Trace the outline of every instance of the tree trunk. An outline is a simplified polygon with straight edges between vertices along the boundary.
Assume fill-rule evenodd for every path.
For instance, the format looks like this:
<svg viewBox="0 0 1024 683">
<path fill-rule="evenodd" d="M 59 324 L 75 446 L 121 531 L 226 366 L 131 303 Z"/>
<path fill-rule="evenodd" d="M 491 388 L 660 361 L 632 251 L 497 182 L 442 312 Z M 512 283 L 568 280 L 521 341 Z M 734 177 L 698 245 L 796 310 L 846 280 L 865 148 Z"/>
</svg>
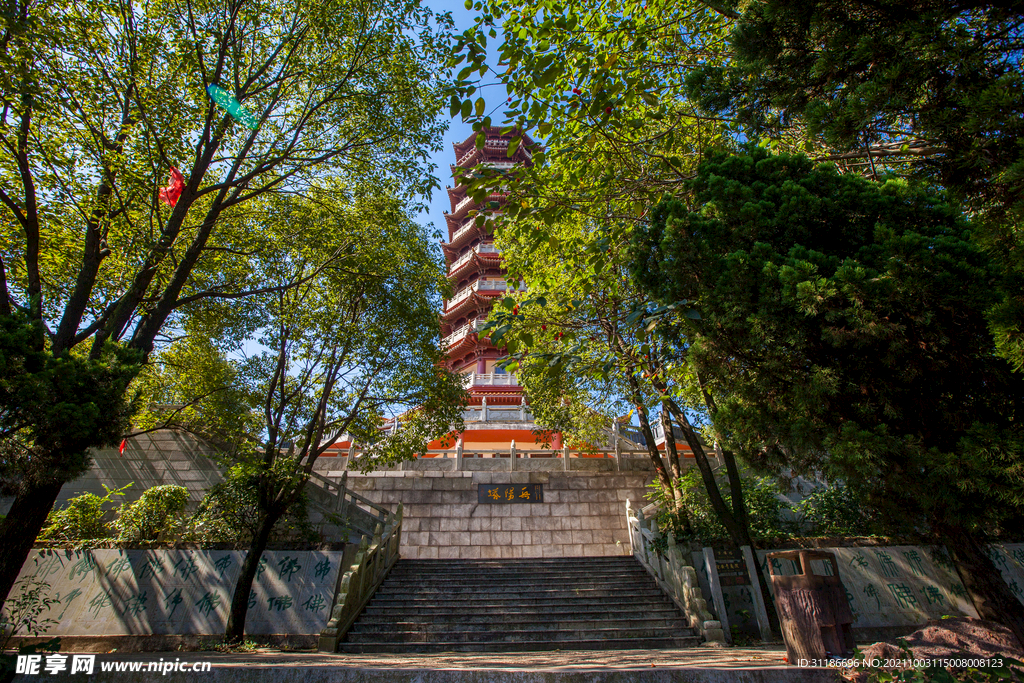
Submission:
<svg viewBox="0 0 1024 683">
<path fill-rule="evenodd" d="M 682 470 L 674 437 L 674 429 L 672 419 L 667 405 L 663 402 L 661 418 L 666 437 L 666 451 L 668 455 L 669 465 L 672 473 L 673 487 L 672 491 L 676 518 L 678 522 L 680 531 L 688 536 L 692 533 L 692 529 L 683 500 L 683 495 L 680 485 Z"/>
<path fill-rule="evenodd" d="M 17 496 L 7 516 L 0 524 L 0 609 L 6 600 L 29 553 L 63 485 L 61 482 L 35 486 Z"/>
<path fill-rule="evenodd" d="M 679 422 L 689 446 L 694 455 L 713 508 L 725 527 L 733 544 L 738 548 L 743 545 L 749 546 L 755 555 L 755 572 L 767 614 L 770 629 L 776 633 L 781 633 L 780 623 L 764 572 L 756 559 L 756 546 L 751 537 L 738 473 L 732 453 L 722 450 L 727 472 L 730 476 L 730 490 L 733 506 L 733 510 L 728 506 L 720 491 L 709 462 L 696 434 L 685 415 L 674 401 L 669 401 L 667 405 L 675 418 Z"/>
<path fill-rule="evenodd" d="M 682 473 L 674 436 L 674 431 L 668 407 L 663 401 L 661 419 L 665 437 L 665 445 L 672 477 L 673 481 L 677 481 L 681 477 Z"/>
<path fill-rule="evenodd" d="M 250 544 L 248 551 L 242 564 L 233 595 L 225 633 L 225 643 L 240 643 L 243 639 L 249 600 L 260 560 L 267 546 L 271 532 L 282 513 L 266 513 L 261 520 L 259 527 Z"/>
<path fill-rule="evenodd" d="M 961 579 L 980 617 L 1002 624 L 1011 630 L 1017 637 L 1020 642 L 1024 643 L 1024 605 L 1016 597 L 986 552 L 981 540 L 961 527 L 953 526 L 945 526 L 940 529 L 940 534 L 944 536 Z"/>
<path fill-rule="evenodd" d="M 674 500 L 674 485 L 654 442 L 654 438 L 646 411 L 643 405 L 638 400 L 636 404 L 638 419 L 642 433 L 646 442 L 647 451 L 654 466 L 660 484 L 664 490 L 672 495 Z"/>
</svg>

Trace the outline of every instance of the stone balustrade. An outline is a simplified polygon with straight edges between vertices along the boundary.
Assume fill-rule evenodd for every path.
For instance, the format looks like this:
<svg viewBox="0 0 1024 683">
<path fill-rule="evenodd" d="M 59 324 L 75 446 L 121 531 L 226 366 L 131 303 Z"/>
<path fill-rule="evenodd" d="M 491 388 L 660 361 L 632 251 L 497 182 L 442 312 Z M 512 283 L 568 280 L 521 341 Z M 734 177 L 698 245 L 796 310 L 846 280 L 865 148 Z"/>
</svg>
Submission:
<svg viewBox="0 0 1024 683">
<path fill-rule="evenodd" d="M 721 622 L 715 619 L 707 607 L 707 601 L 703 596 L 695 569 L 676 545 L 674 535 L 668 533 L 666 548 L 661 552 L 655 550 L 655 543 L 664 537 L 658 530 L 655 519 L 646 519 L 643 510 L 631 508 L 631 502 L 626 500 L 626 513 L 632 554 L 657 581 L 662 589 L 683 612 L 689 622 L 690 627 L 704 636 L 706 642 L 725 642 L 725 636 Z"/>
<path fill-rule="evenodd" d="M 330 619 L 320 636 L 318 649 L 323 652 L 336 652 L 338 646 L 399 558 L 403 512 L 403 505 L 399 503 L 396 513 L 388 518 L 384 526 L 377 525 L 372 540 L 363 536 L 352 563 L 339 577 Z"/>
</svg>

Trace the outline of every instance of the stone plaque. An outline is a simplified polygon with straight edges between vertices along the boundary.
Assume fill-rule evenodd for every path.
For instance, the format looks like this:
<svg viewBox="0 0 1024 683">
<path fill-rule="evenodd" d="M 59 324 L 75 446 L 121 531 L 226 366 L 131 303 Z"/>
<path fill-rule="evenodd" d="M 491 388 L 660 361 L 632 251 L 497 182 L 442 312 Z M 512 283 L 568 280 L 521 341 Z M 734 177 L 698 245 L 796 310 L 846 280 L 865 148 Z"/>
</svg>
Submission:
<svg viewBox="0 0 1024 683">
<path fill-rule="evenodd" d="M 479 484 L 478 491 L 478 502 L 491 504 L 502 503 L 538 503 L 543 502 L 542 484 Z"/>
<path fill-rule="evenodd" d="M 720 551 L 715 551 L 716 567 L 719 577 L 722 586 L 750 585 L 749 577 L 745 563 L 738 553 L 731 549 L 724 549 Z"/>
</svg>

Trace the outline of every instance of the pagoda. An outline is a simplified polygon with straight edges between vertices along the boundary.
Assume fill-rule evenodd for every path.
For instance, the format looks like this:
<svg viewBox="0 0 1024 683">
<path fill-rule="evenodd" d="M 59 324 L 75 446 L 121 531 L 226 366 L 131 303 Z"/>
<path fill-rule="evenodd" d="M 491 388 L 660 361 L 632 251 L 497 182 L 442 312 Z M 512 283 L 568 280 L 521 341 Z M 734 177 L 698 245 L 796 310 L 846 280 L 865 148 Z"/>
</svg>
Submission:
<svg viewBox="0 0 1024 683">
<path fill-rule="evenodd" d="M 462 438 L 467 448 L 508 448 L 513 441 L 525 448 L 538 448 L 533 424 L 523 393 L 515 375 L 506 372 L 498 365 L 506 353 L 479 333 L 495 301 L 510 292 L 524 290 L 524 285 L 518 282 L 508 282 L 500 254 L 494 243 L 493 226 L 490 221 L 477 221 L 476 217 L 485 206 L 493 213 L 499 213 L 507 197 L 502 193 L 493 193 L 484 198 L 484 206 L 469 196 L 463 184 L 447 189 L 451 208 L 445 214 L 448 239 L 441 243 L 449 279 L 453 286 L 453 295 L 445 301 L 441 314 L 441 342 L 446 353 L 448 368 L 462 375 L 470 396 Z M 484 131 L 484 144 L 478 148 L 475 133 L 462 142 L 453 144 L 456 162 L 451 168 L 456 180 L 460 171 L 482 167 L 503 170 L 530 164 L 535 142 L 517 131 L 505 131 L 492 127 Z M 510 141 L 521 135 L 522 141 L 512 154 L 508 153 Z"/>
</svg>

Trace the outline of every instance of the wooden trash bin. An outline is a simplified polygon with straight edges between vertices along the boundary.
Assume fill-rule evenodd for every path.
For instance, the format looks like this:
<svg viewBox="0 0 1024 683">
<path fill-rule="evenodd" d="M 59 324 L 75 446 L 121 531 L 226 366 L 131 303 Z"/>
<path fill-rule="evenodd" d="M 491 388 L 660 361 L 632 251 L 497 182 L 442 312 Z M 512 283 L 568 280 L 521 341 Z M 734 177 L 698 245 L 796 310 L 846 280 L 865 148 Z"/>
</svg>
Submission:
<svg viewBox="0 0 1024 683">
<path fill-rule="evenodd" d="M 771 553 L 767 555 L 779 618 L 790 664 L 796 665 L 825 660 L 832 656 L 852 655 L 855 645 L 851 630 L 853 617 L 839 573 L 835 555 L 831 552 L 816 550 L 796 550 Z M 787 559 L 796 563 L 799 575 L 776 575 L 773 566 L 773 559 Z M 832 576 L 814 574 L 811 565 L 812 559 L 831 562 Z"/>
</svg>

